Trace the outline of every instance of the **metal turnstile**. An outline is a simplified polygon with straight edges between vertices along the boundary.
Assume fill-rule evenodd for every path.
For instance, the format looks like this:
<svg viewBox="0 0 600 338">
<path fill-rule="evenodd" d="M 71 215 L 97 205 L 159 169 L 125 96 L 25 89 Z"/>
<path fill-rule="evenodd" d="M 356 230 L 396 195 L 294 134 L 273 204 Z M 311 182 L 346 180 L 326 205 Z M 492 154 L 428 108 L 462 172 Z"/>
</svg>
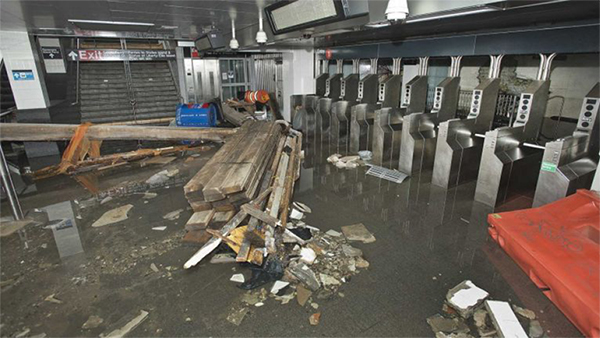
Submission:
<svg viewBox="0 0 600 338">
<path fill-rule="evenodd" d="M 327 81 L 329 78 L 328 67 L 329 63 L 328 60 L 321 60 L 320 67 L 320 75 L 317 76 L 315 80 L 316 88 L 316 95 L 321 97 L 325 96 L 327 89 Z"/>
<path fill-rule="evenodd" d="M 370 73 L 363 79 L 359 81 L 357 101 L 361 102 L 351 108 L 350 140 L 349 147 L 349 152 L 354 154 L 362 150 L 372 150 L 372 144 L 374 129 L 375 111 L 381 106 L 377 105 L 379 85 L 378 87 L 377 59 L 371 59 Z"/>
<path fill-rule="evenodd" d="M 331 153 L 347 154 L 349 151 L 351 112 L 351 108 L 357 103 L 358 94 L 359 72 L 358 74 L 359 62 L 358 58 L 352 61 L 352 73 L 342 80 L 340 84 L 340 100 L 331 104 L 331 131 L 330 135 Z M 342 64 L 338 62 L 338 68 L 340 72 Z"/>
<path fill-rule="evenodd" d="M 410 114 L 404 117 L 399 165 L 399 170 L 404 173 L 410 175 L 415 172 L 433 168 L 434 158 L 436 149 L 438 124 L 446 121 L 455 117 L 458 103 L 460 76 L 459 78 L 461 56 L 451 57 L 451 65 L 448 77 L 441 81 L 434 91 L 434 98 L 433 109 L 431 113 L 420 112 Z"/>
<path fill-rule="evenodd" d="M 600 104 L 600 84 L 596 84 L 592 90 L 584 98 L 575 132 L 570 136 L 546 143 L 534 198 L 533 207 L 541 206 L 573 194 L 576 190 L 581 188 L 590 189 L 598 165 L 599 153 L 599 125 L 598 116 Z"/>
<path fill-rule="evenodd" d="M 483 139 L 475 135 L 484 133 L 492 128 L 500 82 L 499 75 L 501 62 L 503 55 L 490 56 L 491 61 L 488 79 L 483 80 L 473 91 L 470 112 L 465 120 L 451 119 L 439 124 L 432 180 L 432 184 L 445 188 L 450 188 L 475 178 L 478 173 L 483 143 Z"/>
<path fill-rule="evenodd" d="M 402 89 L 401 62 L 401 58 L 395 58 L 392 72 L 394 75 L 385 82 L 380 85 L 379 98 L 383 108 L 375 113 L 375 125 L 374 129 L 372 150 L 373 154 L 373 163 L 392 169 L 396 169 L 399 162 L 402 128 L 405 115 L 410 111 L 425 111 L 425 106 L 427 94 L 427 79 L 428 57 L 421 57 L 419 60 L 419 68 L 418 75 L 410 81 Z M 404 94 L 398 96 L 399 92 Z"/>
<path fill-rule="evenodd" d="M 420 57 L 419 68 L 418 74 L 403 87 L 402 102 L 401 108 L 406 108 L 406 115 L 416 112 L 425 112 L 426 107 L 427 93 L 428 87 L 427 70 L 429 57 Z"/>
<path fill-rule="evenodd" d="M 514 195 L 523 195 L 535 189 L 544 147 L 536 145 L 544 117 L 548 100 L 550 83 L 549 79 L 551 63 L 556 54 L 547 56 L 540 53 L 540 64 L 536 80 L 531 83 L 520 96 L 520 106 L 515 113 L 516 119 L 512 126 L 498 128 L 486 133 L 483 148 L 475 195 L 475 200 L 492 207 L 503 204 Z"/>
</svg>

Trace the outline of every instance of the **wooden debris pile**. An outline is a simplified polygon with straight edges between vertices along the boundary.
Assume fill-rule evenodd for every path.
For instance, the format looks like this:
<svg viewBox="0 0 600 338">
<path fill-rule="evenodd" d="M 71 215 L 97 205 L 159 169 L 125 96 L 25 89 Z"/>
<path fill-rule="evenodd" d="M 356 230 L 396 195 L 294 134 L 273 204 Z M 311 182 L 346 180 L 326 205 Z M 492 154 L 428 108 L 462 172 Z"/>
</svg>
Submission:
<svg viewBox="0 0 600 338">
<path fill-rule="evenodd" d="M 204 247 L 198 252 L 186 266 L 193 266 L 220 244 L 224 240 L 230 245 L 232 240 L 225 238 L 233 232 L 239 240 L 236 245 L 239 261 L 250 261 L 260 265 L 266 253 L 276 251 L 274 236 L 276 229 L 281 232 L 286 230 L 280 225 L 287 223 L 289 206 L 295 181 L 299 178 L 302 139 L 301 134 L 278 122 L 253 121 L 244 124 L 188 183 L 184 188 L 186 197 L 195 212 L 186 225 L 187 233 L 183 240 L 198 243 L 205 243 Z"/>
</svg>

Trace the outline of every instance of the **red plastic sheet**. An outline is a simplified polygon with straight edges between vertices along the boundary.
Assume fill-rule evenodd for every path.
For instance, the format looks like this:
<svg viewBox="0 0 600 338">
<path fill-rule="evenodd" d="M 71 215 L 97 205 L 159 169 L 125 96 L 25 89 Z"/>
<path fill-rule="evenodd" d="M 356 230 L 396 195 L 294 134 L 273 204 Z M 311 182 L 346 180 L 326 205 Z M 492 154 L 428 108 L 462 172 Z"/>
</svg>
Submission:
<svg viewBox="0 0 600 338">
<path fill-rule="evenodd" d="M 600 244 L 600 197 L 598 193 L 587 190 L 578 190 L 576 194 L 538 208 L 492 214 L 488 215 L 489 232 L 492 237 L 518 264 L 553 303 L 588 337 L 600 337 Z"/>
</svg>

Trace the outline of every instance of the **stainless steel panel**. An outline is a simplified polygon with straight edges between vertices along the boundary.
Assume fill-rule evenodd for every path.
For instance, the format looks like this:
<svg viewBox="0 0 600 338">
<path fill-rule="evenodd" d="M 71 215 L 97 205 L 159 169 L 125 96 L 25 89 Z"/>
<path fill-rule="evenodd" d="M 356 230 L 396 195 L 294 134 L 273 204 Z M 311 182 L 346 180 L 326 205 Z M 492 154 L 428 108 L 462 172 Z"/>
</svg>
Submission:
<svg viewBox="0 0 600 338">
<path fill-rule="evenodd" d="M 523 135 L 524 139 L 521 141 L 536 141 L 539 135 L 546 110 L 546 106 L 548 101 L 550 81 L 533 81 L 525 90 L 521 95 L 520 102 L 520 106 L 517 111 L 515 121 L 513 125 L 515 127 L 524 126 Z"/>
<path fill-rule="evenodd" d="M 360 78 L 359 74 L 354 73 L 349 75 L 341 81 L 340 88 L 340 94 L 339 99 L 340 99 L 352 102 L 356 102 L 358 97 L 358 85 Z"/>
<path fill-rule="evenodd" d="M 382 108 L 375 111 L 375 118 L 373 128 L 373 141 L 372 145 L 373 159 L 374 164 L 392 169 L 395 169 L 397 164 L 400 153 L 402 128 L 404 117 L 398 108 Z"/>
<path fill-rule="evenodd" d="M 456 111 L 458 106 L 460 77 L 447 77 L 435 88 L 432 112 L 437 113 L 437 118 L 440 123 L 456 117 Z"/>
<path fill-rule="evenodd" d="M 438 114 L 432 113 L 414 113 L 404 117 L 402 129 L 402 137 L 399 164 L 399 170 L 404 173 L 411 175 L 412 173 L 427 169 L 433 168 L 433 161 L 436 149 L 437 136 Z"/>
<path fill-rule="evenodd" d="M 505 127 L 486 132 L 475 194 L 475 200 L 491 207 L 495 207 L 504 203 L 515 195 L 524 195 L 535 188 L 543 152 L 542 150 L 523 146 L 522 142 L 525 137 L 525 127 Z"/>
<path fill-rule="evenodd" d="M 326 84 L 325 96 L 330 98 L 336 101 L 340 99 L 341 91 L 341 83 L 343 76 L 342 74 L 333 74 L 326 80 Z"/>
<path fill-rule="evenodd" d="M 353 102 L 345 101 L 332 102 L 331 115 L 331 151 L 335 153 L 346 154 L 348 153 L 348 147 L 350 130 L 351 108 L 354 104 Z"/>
<path fill-rule="evenodd" d="M 349 152 L 355 154 L 362 150 L 372 150 L 373 128 L 375 116 L 375 111 L 378 107 L 377 105 L 364 103 L 353 106 L 351 110 L 350 139 L 349 146 Z"/>
<path fill-rule="evenodd" d="M 315 79 L 316 83 L 316 95 L 321 97 L 325 96 L 326 90 L 326 84 L 328 77 L 329 79 L 329 74 L 325 73 L 324 73 L 320 75 Z"/>
<path fill-rule="evenodd" d="M 378 74 L 368 74 L 364 79 L 359 82 L 358 87 L 358 95 L 357 100 L 362 103 L 375 104 L 378 102 L 379 95 L 378 94 L 379 89 Z"/>
<path fill-rule="evenodd" d="M 383 108 L 398 108 L 400 105 L 400 99 L 402 88 L 402 75 L 393 75 L 387 79 L 379 84 L 378 100 L 381 104 Z"/>
<path fill-rule="evenodd" d="M 427 91 L 428 86 L 427 81 L 427 76 L 416 76 L 406 84 L 403 89 L 403 102 L 402 107 L 406 109 L 407 114 L 418 112 L 425 112 L 426 107 Z"/>
<path fill-rule="evenodd" d="M 323 155 L 326 155 L 330 153 L 331 115 L 331 111 L 333 100 L 329 98 L 320 98 L 318 101 L 316 119 L 316 134 L 318 152 Z"/>
<path fill-rule="evenodd" d="M 475 119 L 474 128 L 473 133 L 484 133 L 492 128 L 499 90 L 500 79 L 496 78 L 489 78 L 481 81 L 481 82 L 473 91 L 471 106 L 471 108 L 467 118 Z"/>
</svg>

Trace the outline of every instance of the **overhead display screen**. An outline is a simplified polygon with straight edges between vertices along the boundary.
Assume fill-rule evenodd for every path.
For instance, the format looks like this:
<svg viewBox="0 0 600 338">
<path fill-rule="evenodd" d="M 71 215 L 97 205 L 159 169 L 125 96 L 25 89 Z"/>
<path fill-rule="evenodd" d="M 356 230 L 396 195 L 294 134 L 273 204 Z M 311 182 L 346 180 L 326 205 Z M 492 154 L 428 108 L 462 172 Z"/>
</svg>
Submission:
<svg viewBox="0 0 600 338">
<path fill-rule="evenodd" d="M 344 13 L 340 2 L 332 0 L 300 0 L 296 1 L 284 1 L 278 2 L 270 6 L 265 9 L 267 16 L 269 19 L 274 33 L 279 34 L 303 28 L 311 27 L 339 20 L 344 18 Z"/>
</svg>

